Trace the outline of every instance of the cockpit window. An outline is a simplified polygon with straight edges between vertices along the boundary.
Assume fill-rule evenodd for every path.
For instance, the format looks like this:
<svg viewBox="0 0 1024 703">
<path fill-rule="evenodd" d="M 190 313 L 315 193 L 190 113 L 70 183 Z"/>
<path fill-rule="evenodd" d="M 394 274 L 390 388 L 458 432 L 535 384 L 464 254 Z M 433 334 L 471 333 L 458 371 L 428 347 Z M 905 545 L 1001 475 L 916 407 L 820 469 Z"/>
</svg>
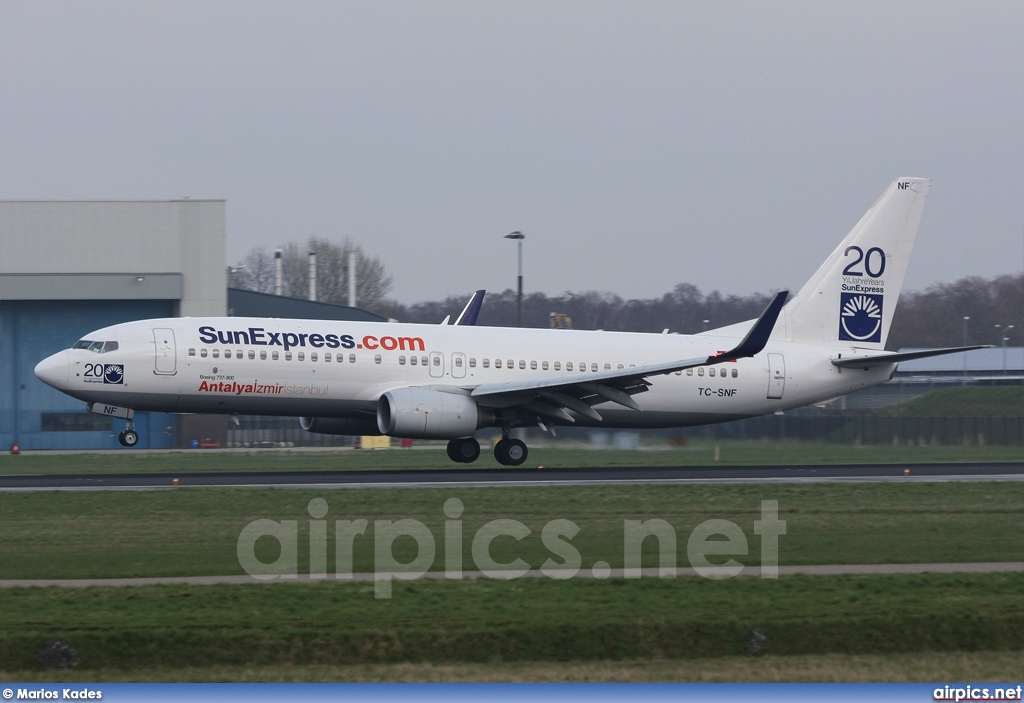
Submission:
<svg viewBox="0 0 1024 703">
<path fill-rule="evenodd" d="M 110 352 L 119 349 L 119 344 L 115 341 L 106 341 L 108 342 L 86 340 L 85 339 L 77 341 L 71 349 L 84 349 L 96 353 Z"/>
</svg>

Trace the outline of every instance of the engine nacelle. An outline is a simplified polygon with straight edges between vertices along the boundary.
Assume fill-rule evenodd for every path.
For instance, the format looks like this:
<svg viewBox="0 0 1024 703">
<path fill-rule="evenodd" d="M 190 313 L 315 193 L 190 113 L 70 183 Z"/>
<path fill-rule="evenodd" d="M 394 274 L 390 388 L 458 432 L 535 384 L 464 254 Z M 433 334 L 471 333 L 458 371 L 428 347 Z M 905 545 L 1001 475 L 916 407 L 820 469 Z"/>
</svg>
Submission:
<svg viewBox="0 0 1024 703">
<path fill-rule="evenodd" d="M 314 433 L 333 435 L 343 435 L 356 436 L 381 434 L 374 419 L 306 417 L 299 417 L 300 425 L 303 430 Z"/>
<path fill-rule="evenodd" d="M 493 412 L 484 408 L 479 408 L 474 400 L 468 396 L 429 389 L 408 387 L 395 389 L 382 395 L 378 402 L 377 419 L 378 429 L 382 434 L 398 437 L 421 439 L 451 439 L 471 436 L 478 428 L 491 424 L 494 420 Z"/>
</svg>

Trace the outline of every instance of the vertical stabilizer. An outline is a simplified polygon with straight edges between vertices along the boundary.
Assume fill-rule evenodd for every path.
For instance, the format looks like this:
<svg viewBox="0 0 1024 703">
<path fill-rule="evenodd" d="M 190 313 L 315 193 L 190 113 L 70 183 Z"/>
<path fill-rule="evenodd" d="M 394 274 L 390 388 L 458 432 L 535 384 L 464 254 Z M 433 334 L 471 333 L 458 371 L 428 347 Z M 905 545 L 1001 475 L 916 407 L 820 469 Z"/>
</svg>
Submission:
<svg viewBox="0 0 1024 703">
<path fill-rule="evenodd" d="M 930 186 L 930 180 L 919 178 L 900 178 L 893 182 L 783 311 L 784 333 L 786 340 L 825 344 L 837 342 L 870 349 L 883 349 L 885 344 Z"/>
</svg>

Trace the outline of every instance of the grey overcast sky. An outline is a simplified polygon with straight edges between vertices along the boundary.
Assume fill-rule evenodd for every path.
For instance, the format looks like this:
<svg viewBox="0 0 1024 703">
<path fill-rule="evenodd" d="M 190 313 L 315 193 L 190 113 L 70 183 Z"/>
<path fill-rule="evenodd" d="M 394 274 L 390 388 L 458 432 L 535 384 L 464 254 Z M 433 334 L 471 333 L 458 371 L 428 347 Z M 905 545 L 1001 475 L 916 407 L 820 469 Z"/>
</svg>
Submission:
<svg viewBox="0 0 1024 703">
<path fill-rule="evenodd" d="M 197 2 L 1 0 L 0 5 L 0 199 L 227 199 L 228 262 L 238 262 L 252 246 L 273 247 L 312 236 L 356 240 L 395 276 L 393 296 L 403 303 L 515 286 L 515 244 L 501 236 L 523 231 L 526 291 L 606 290 L 628 297 L 657 297 L 682 282 L 737 295 L 801 285 L 894 178 L 925 175 L 934 181 L 906 284 L 913 290 L 970 275 L 988 276 L 1024 270 L 1024 2 L 1016 0 L 674 2 L 528 1 L 293 2 L 218 0 Z"/>
</svg>

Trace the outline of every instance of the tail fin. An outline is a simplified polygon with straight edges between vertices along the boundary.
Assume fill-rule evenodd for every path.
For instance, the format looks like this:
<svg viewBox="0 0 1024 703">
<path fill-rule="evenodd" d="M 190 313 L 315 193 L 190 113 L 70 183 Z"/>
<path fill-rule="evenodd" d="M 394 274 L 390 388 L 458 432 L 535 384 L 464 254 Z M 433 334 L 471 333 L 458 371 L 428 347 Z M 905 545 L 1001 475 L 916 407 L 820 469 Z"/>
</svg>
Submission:
<svg viewBox="0 0 1024 703">
<path fill-rule="evenodd" d="M 900 178 L 893 182 L 783 311 L 780 330 L 787 340 L 825 344 L 838 341 L 869 349 L 883 349 L 885 344 L 930 186 L 930 180 L 919 178 Z"/>
</svg>

